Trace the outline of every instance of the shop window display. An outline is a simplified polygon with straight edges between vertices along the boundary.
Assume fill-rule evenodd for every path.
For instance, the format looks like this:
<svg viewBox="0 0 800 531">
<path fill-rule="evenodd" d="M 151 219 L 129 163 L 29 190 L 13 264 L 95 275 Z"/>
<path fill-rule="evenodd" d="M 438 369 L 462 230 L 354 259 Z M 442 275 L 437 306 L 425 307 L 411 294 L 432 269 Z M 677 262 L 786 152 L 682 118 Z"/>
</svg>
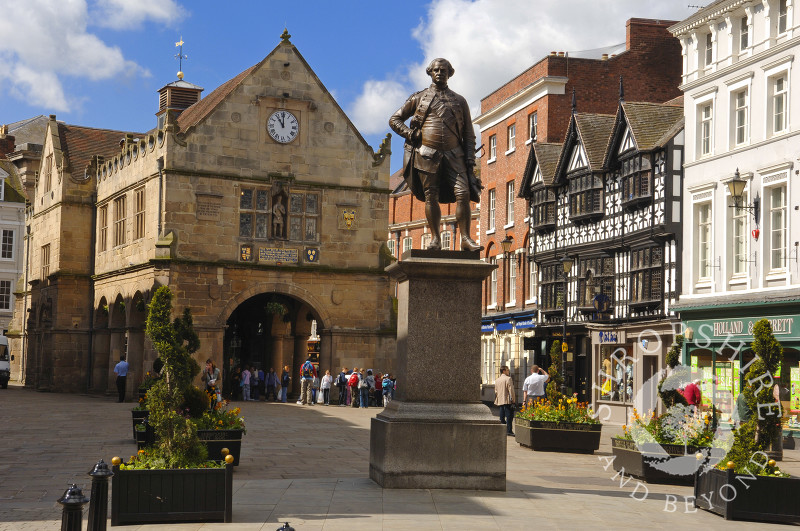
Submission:
<svg viewBox="0 0 800 531">
<path fill-rule="evenodd" d="M 617 346 L 604 345 L 601 347 L 599 380 L 600 384 L 600 400 L 622 403 L 632 403 L 634 394 L 634 359 L 632 355 L 632 345 Z"/>
</svg>

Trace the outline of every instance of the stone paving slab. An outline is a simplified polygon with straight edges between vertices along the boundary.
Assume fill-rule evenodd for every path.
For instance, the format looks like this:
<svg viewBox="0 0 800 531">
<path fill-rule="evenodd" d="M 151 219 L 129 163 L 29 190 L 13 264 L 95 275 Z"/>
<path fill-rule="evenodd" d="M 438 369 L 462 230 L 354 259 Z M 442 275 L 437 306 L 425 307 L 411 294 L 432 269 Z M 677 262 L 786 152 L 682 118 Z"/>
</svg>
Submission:
<svg viewBox="0 0 800 531">
<path fill-rule="evenodd" d="M 604 426 L 600 450 L 593 455 L 533 452 L 508 439 L 507 491 L 405 490 L 382 489 L 369 479 L 369 421 L 380 410 L 249 402 L 240 404 L 249 430 L 243 441 L 241 463 L 234 475 L 234 523 L 131 526 L 121 527 L 127 530 L 275 530 L 286 520 L 296 529 L 320 531 L 494 529 L 673 529 L 680 528 L 723 529 L 777 529 L 781 525 L 726 521 L 715 515 L 685 507 L 684 497 L 692 495 L 692 487 L 650 484 L 638 486 L 634 479 L 622 487 L 612 468 L 604 471 L 602 457 L 610 455 L 610 437 L 620 432 L 618 427 Z M 4 454 L 0 458 L 0 530 L 51 530 L 60 529 L 60 506 L 55 502 L 71 481 L 77 483 L 88 497 L 91 489 L 87 473 L 100 457 L 109 462 L 115 454 L 126 458 L 137 451 L 131 436 L 131 403 L 119 404 L 111 397 L 41 393 L 11 385 L 0 393 L 0 419 L 3 429 Z M 786 451 L 782 468 L 800 476 L 800 450 Z"/>
</svg>

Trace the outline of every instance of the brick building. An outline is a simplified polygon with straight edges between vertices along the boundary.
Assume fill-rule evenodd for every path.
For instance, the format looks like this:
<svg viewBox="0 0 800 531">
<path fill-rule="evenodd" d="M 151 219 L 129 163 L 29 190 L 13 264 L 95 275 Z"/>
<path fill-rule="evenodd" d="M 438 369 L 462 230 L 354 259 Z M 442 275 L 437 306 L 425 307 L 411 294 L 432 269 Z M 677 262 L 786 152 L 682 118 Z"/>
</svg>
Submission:
<svg viewBox="0 0 800 531">
<path fill-rule="evenodd" d="M 553 52 L 481 100 L 481 115 L 473 120 L 481 129 L 481 142 L 485 151 L 480 160 L 481 174 L 484 186 L 479 221 L 481 243 L 485 245 L 484 260 L 500 265 L 484 284 L 484 319 L 482 325 L 483 397 L 486 401 L 493 397 L 493 384 L 501 365 L 509 365 L 519 387 L 543 347 L 532 340 L 536 324 L 538 271 L 531 259 L 532 253 L 528 228 L 529 207 L 519 195 L 522 178 L 533 142 L 562 144 L 570 122 L 573 92 L 580 111 L 615 115 L 619 100 L 619 77 L 624 78 L 626 98 L 632 101 L 663 103 L 680 95 L 681 46 L 666 29 L 675 22 L 634 18 L 627 21 L 625 43 L 597 57 L 575 57 L 563 52 Z M 510 243 L 508 252 L 504 253 L 502 240 Z"/>
<path fill-rule="evenodd" d="M 394 337 L 384 243 L 387 230 L 389 183 L 388 139 L 376 152 L 367 144 L 284 32 L 281 43 L 266 57 L 201 98 L 202 88 L 180 79 L 159 90 L 157 127 L 145 133 L 97 130 L 48 121 L 42 149 L 39 176 L 31 190 L 28 283 L 19 294 L 9 336 L 30 387 L 70 392 L 101 392 L 114 390 L 113 366 L 123 353 L 131 364 L 128 381 L 131 395 L 156 356 L 144 332 L 147 303 L 158 286 L 170 286 L 177 313 L 189 306 L 202 344 L 196 360 L 212 359 L 225 370 L 240 365 L 279 369 L 286 364 L 295 375 L 306 358 L 314 321 L 320 341 L 319 360 L 322 370 L 345 365 L 393 370 Z"/>
</svg>

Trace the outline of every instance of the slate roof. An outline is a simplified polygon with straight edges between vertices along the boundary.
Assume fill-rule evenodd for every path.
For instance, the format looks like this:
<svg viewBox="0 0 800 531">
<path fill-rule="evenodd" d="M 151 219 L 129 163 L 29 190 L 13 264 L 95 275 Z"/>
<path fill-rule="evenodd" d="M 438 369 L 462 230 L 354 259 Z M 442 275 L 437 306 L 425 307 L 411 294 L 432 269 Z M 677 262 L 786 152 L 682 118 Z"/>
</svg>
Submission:
<svg viewBox="0 0 800 531">
<path fill-rule="evenodd" d="M 40 115 L 32 118 L 8 124 L 8 134 L 15 137 L 15 144 L 18 146 L 28 143 L 42 145 L 44 142 L 44 138 L 46 131 L 47 124 L 49 120 L 48 116 Z"/>
<path fill-rule="evenodd" d="M 613 133 L 609 139 L 608 146 L 604 161 L 604 167 L 609 168 L 613 159 L 616 155 L 626 124 L 630 126 L 632 135 L 639 152 L 647 152 L 662 146 L 672 138 L 684 126 L 683 105 L 674 105 L 651 103 L 622 102 L 621 107 L 615 119 Z"/>
<path fill-rule="evenodd" d="M 181 131 L 185 131 L 190 128 L 195 126 L 214 110 L 218 104 L 237 88 L 242 81 L 264 61 L 250 67 L 231 79 L 221 85 L 216 89 L 189 107 L 180 114 L 177 119 L 177 123 Z"/>
<path fill-rule="evenodd" d="M 576 113 L 575 118 L 577 126 L 578 134 L 586 152 L 591 171 L 599 171 L 602 169 L 610 136 L 613 130 L 615 120 L 615 116 L 611 115 L 586 113 Z"/>
<path fill-rule="evenodd" d="M 70 170 L 76 178 L 81 176 L 95 154 L 108 158 L 121 152 L 120 142 L 129 133 L 137 137 L 142 137 L 143 133 L 135 133 L 103 129 L 98 129 L 58 123 L 58 132 L 61 144 L 61 148 L 70 165 Z"/>
<path fill-rule="evenodd" d="M 389 176 L 389 188 L 392 194 L 403 193 L 401 192 L 407 191 L 406 182 L 403 176 L 403 168 L 401 168 Z"/>
<path fill-rule="evenodd" d="M 649 103 L 633 103 L 623 102 L 622 106 L 635 141 L 639 151 L 648 151 L 660 146 L 658 142 L 667 130 L 671 128 L 677 122 L 683 118 L 683 106 L 678 106 Z"/>
<path fill-rule="evenodd" d="M 544 185 L 549 185 L 553 184 L 554 179 L 560 156 L 562 144 L 556 143 L 543 143 L 535 142 L 531 144 L 532 148 L 529 152 L 527 161 L 522 180 L 518 197 L 523 198 L 529 198 L 533 184 L 534 171 L 537 165 L 541 168 L 542 176 L 542 181 Z"/>
</svg>

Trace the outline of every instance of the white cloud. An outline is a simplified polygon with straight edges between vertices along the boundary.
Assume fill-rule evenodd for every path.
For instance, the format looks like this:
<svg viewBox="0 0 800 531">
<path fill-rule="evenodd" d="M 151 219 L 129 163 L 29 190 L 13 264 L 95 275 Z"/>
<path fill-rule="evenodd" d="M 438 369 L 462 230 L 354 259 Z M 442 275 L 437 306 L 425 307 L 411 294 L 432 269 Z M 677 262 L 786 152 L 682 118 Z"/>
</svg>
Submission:
<svg viewBox="0 0 800 531">
<path fill-rule="evenodd" d="M 14 97 L 58 111 L 68 111 L 76 101 L 63 89 L 62 78 L 68 76 L 98 80 L 149 74 L 146 69 L 127 59 L 118 47 L 108 45 L 88 30 L 88 22 L 97 18 L 90 15 L 86 0 L 27 0 L 23 2 L 11 2 L 5 6 L 0 22 L 0 65 L 0 81 Z M 120 8 L 120 12 L 130 14 L 130 20 L 142 21 L 148 18 L 163 21 L 169 12 L 148 7 L 156 4 L 153 0 L 126 2 L 119 0 L 100 0 L 100 7 L 129 6 Z M 171 0 L 162 0 L 165 6 L 177 9 Z"/>
<path fill-rule="evenodd" d="M 147 20 L 163 23 L 170 23 L 183 17 L 183 9 L 173 0 L 98 0 L 98 11 L 96 23 L 101 26 L 117 29 L 125 29 L 137 27 Z"/>
<path fill-rule="evenodd" d="M 426 17 L 413 32 L 423 54 L 424 61 L 410 65 L 398 75 L 382 80 L 368 80 L 349 112 L 357 127 L 366 133 L 385 132 L 388 128 L 388 116 L 413 92 L 427 86 L 431 82 L 425 73 L 425 68 L 432 58 L 444 57 L 450 60 L 456 71 L 449 86 L 468 100 L 474 115 L 479 112 L 480 100 L 552 51 L 577 51 L 602 47 L 625 42 L 625 21 L 630 18 L 648 18 L 680 20 L 693 14 L 684 3 L 630 0 L 490 0 L 433 0 Z M 390 98 L 392 103 L 379 104 L 382 97 Z"/>
</svg>

